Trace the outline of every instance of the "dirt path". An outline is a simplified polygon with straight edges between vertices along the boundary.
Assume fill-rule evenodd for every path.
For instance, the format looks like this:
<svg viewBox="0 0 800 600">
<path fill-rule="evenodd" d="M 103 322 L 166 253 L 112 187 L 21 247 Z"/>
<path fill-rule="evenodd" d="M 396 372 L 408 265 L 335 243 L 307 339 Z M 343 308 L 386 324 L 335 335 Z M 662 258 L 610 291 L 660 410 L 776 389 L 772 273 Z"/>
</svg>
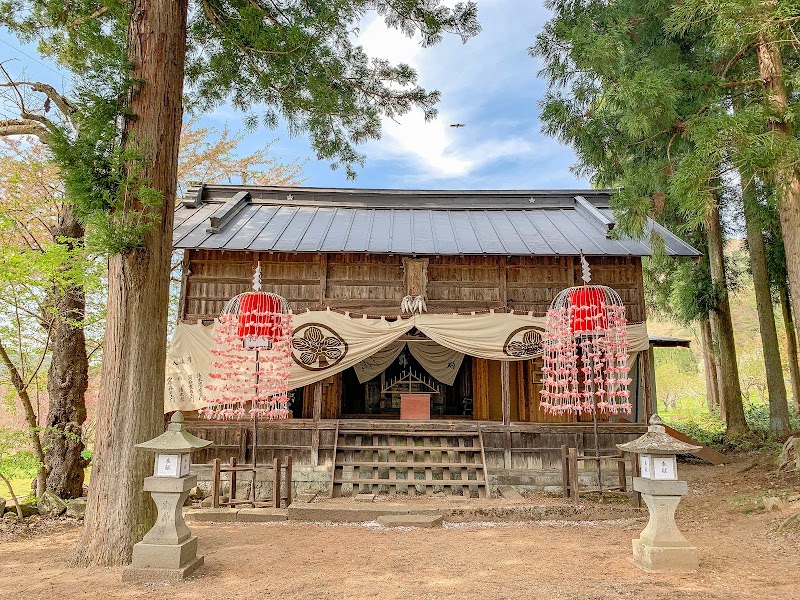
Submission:
<svg viewBox="0 0 800 600">
<path fill-rule="evenodd" d="M 0 534 L 0 598 L 189 598 L 193 599 L 282 598 L 558 598 L 587 600 L 619 598 L 654 599 L 697 598 L 707 599 L 800 598 L 800 533 L 775 531 L 784 516 L 754 511 L 758 498 L 771 490 L 784 494 L 798 493 L 799 480 L 770 477 L 764 465 L 744 462 L 724 467 L 682 466 L 693 491 L 679 510 L 679 526 L 700 551 L 701 567 L 698 573 L 681 575 L 649 575 L 630 565 L 630 541 L 643 528 L 642 522 L 451 524 L 440 530 L 393 530 L 364 525 L 338 526 L 297 523 L 194 525 L 207 564 L 193 580 L 171 587 L 121 584 L 120 569 L 70 569 L 64 564 L 80 533 L 76 525 L 50 524 L 28 537 L 12 533 Z"/>
</svg>

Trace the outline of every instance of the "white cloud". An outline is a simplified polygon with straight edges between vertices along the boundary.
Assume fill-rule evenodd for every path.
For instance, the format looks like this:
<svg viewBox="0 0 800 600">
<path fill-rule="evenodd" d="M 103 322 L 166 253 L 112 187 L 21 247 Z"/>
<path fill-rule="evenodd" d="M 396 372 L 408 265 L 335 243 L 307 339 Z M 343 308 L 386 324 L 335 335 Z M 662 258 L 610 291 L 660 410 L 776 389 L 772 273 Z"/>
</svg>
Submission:
<svg viewBox="0 0 800 600">
<path fill-rule="evenodd" d="M 396 122 L 387 120 L 384 124 L 384 131 L 382 139 L 372 144 L 370 150 L 373 156 L 380 158 L 399 157 L 409 163 L 420 175 L 430 179 L 445 179 L 465 177 L 481 167 L 502 158 L 527 154 L 533 150 L 532 145 L 525 139 L 517 136 L 506 138 L 493 138 L 472 142 L 468 141 L 471 137 L 466 128 L 451 128 L 446 114 L 441 114 L 437 120 L 425 123 L 421 111 L 413 111 Z"/>
<path fill-rule="evenodd" d="M 454 88 L 452 94 L 446 94 L 439 108 L 438 119 L 426 123 L 420 110 L 415 110 L 395 120 L 383 119 L 383 138 L 368 145 L 367 152 L 371 158 L 399 159 L 412 169 L 411 178 L 428 180 L 464 178 L 484 166 L 502 158 L 523 156 L 532 152 L 533 146 L 519 135 L 483 138 L 478 133 L 477 124 L 470 125 L 470 119 L 481 106 L 475 95 L 455 92 L 475 83 L 463 80 L 462 52 L 464 47 L 459 43 L 456 48 L 421 48 L 418 40 L 409 38 L 397 31 L 387 28 L 380 17 L 373 17 L 363 25 L 358 40 L 368 55 L 386 59 L 395 64 L 403 62 L 417 69 L 422 86 Z M 442 81 L 441 75 L 449 66 L 451 70 L 448 76 L 456 81 Z M 426 80 L 432 71 L 438 74 L 432 86 Z M 451 128 L 450 123 L 466 123 L 466 128 Z"/>
</svg>

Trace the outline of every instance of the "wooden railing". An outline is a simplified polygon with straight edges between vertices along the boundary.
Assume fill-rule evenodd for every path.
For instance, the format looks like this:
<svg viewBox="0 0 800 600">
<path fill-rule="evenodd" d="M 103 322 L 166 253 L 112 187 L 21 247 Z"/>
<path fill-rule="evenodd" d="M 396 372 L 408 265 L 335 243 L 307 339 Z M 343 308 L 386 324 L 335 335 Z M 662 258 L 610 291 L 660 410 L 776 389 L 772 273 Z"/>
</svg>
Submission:
<svg viewBox="0 0 800 600">
<path fill-rule="evenodd" d="M 223 465 L 220 459 L 216 458 L 211 461 L 212 469 L 212 508 L 218 508 L 222 506 L 234 507 L 248 503 L 254 507 L 268 507 L 275 508 L 288 507 L 292 500 L 292 459 L 289 455 L 284 466 L 280 458 L 275 458 L 272 465 L 258 467 L 238 465 L 236 458 L 231 458 L 228 465 Z M 256 499 L 257 475 L 266 471 L 271 471 L 273 475 L 273 490 L 271 499 Z M 242 472 L 251 473 L 251 482 L 250 499 L 237 499 L 237 475 Z M 230 486 L 229 499 L 225 502 L 220 501 L 221 480 L 223 473 L 227 473 Z M 286 485 L 281 485 L 284 480 Z"/>
</svg>

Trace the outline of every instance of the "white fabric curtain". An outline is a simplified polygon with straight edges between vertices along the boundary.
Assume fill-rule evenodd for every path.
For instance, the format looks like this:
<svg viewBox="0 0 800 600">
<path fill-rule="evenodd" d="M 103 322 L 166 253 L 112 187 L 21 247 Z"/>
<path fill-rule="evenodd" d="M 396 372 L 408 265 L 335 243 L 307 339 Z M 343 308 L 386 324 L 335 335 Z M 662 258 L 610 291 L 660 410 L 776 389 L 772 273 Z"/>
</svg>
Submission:
<svg viewBox="0 0 800 600">
<path fill-rule="evenodd" d="M 389 344 L 381 350 L 357 363 L 353 366 L 360 383 L 365 383 L 377 376 L 388 368 L 398 357 L 406 345 L 405 341 L 399 340 Z"/>
<path fill-rule="evenodd" d="M 415 327 L 430 339 L 423 342 L 413 341 L 409 344 L 411 353 L 430 375 L 451 386 L 465 354 L 492 360 L 526 360 L 541 354 L 541 337 L 544 330 L 544 318 L 514 313 L 489 313 L 473 315 L 416 315 L 391 322 L 384 319 L 353 318 L 334 310 L 303 312 L 294 316 L 293 359 L 289 382 L 291 388 L 303 387 L 355 366 L 360 381 L 366 381 L 377 375 L 396 359 L 406 342 L 399 338 Z M 179 324 L 169 346 L 165 386 L 165 411 L 182 410 L 196 410 L 205 406 L 204 398 L 214 343 L 214 326 Z M 631 354 L 647 349 L 649 343 L 646 324 L 627 326 Z"/>
<path fill-rule="evenodd" d="M 408 341 L 408 347 L 411 354 L 431 376 L 448 386 L 452 386 L 463 361 L 465 354 L 443 346 L 431 340 Z"/>
<path fill-rule="evenodd" d="M 464 354 L 441 345 L 431 340 L 421 340 L 399 340 L 389 344 L 381 350 L 354 365 L 354 369 L 359 380 L 362 384 L 376 377 L 385 370 L 396 360 L 406 346 L 412 355 L 428 374 L 446 385 L 452 386 L 463 361 Z"/>
</svg>

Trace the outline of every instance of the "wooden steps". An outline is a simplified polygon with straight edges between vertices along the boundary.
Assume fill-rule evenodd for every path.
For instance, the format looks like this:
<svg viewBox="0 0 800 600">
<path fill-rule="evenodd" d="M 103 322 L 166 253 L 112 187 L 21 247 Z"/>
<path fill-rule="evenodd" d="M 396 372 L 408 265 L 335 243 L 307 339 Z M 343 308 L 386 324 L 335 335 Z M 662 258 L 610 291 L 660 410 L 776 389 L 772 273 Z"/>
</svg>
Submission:
<svg viewBox="0 0 800 600">
<path fill-rule="evenodd" d="M 413 430 L 415 423 L 409 422 L 407 431 L 396 428 L 384 430 L 338 430 L 331 473 L 331 496 L 355 496 L 361 493 L 378 493 L 419 495 L 431 495 L 437 491 L 469 497 L 487 497 L 487 477 L 482 439 L 478 425 L 461 431 L 431 429 L 427 424 L 425 430 Z"/>
</svg>

